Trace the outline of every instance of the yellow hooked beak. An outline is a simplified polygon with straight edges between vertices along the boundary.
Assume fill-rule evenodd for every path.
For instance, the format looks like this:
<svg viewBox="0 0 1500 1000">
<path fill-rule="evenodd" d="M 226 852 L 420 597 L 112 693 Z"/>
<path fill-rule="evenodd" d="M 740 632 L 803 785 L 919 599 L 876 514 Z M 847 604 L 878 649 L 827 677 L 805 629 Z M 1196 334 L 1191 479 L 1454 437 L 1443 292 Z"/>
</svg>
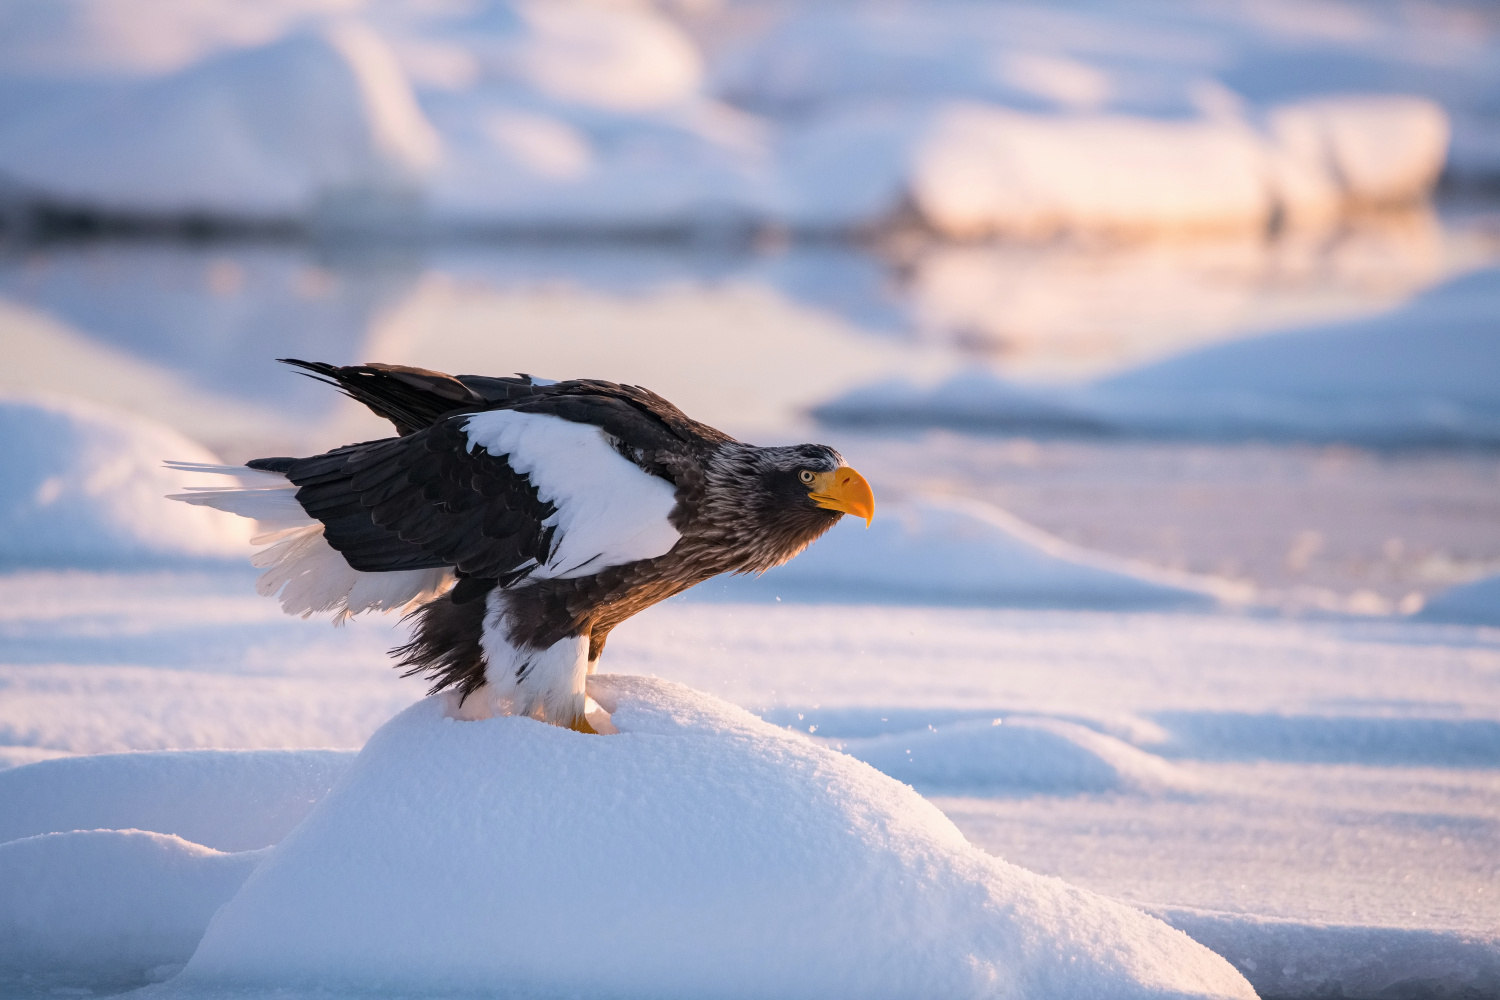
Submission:
<svg viewBox="0 0 1500 1000">
<path fill-rule="evenodd" d="M 874 508 L 873 494 L 867 481 L 855 470 L 846 466 L 832 472 L 815 474 L 809 494 L 818 507 L 864 518 L 868 527 L 873 520 Z"/>
</svg>

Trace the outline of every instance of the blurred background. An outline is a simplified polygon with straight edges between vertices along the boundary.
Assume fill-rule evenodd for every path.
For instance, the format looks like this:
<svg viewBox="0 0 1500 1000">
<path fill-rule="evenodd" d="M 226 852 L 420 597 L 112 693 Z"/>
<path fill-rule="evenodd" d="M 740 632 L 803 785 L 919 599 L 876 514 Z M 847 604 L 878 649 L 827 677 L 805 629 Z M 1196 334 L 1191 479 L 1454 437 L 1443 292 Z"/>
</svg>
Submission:
<svg viewBox="0 0 1500 1000">
<path fill-rule="evenodd" d="M 1489 269 L 1500 254 L 1500 11 L 1484 1 L 1205 0 L 1064 2 L 795 0 L 24 0 L 0 6 L 0 389 L 84 397 L 166 424 L 229 459 L 316 450 L 385 432 L 377 421 L 272 359 L 397 362 L 465 372 L 597 377 L 649 385 L 698 417 L 756 442 L 817 437 L 839 445 L 885 496 L 950 495 L 988 501 L 1069 542 L 1170 570 L 1212 575 L 1279 609 L 1386 615 L 1419 612 L 1437 592 L 1500 571 L 1500 276 Z"/>
</svg>

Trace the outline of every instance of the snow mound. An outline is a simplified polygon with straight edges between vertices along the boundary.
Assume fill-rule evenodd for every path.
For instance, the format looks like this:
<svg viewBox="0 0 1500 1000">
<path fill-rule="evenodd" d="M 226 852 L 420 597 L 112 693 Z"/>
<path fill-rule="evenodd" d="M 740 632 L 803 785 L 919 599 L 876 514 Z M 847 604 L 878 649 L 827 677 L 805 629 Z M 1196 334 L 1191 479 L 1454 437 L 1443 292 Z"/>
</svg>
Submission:
<svg viewBox="0 0 1500 1000">
<path fill-rule="evenodd" d="M 1427 997 L 1492 996 L 1500 985 L 1500 938 L 1434 929 L 1322 924 L 1179 907 L 1154 907 L 1150 911 L 1232 961 L 1262 996 Z"/>
<path fill-rule="evenodd" d="M 1445 590 L 1427 601 L 1424 607 L 1416 616 L 1419 620 L 1464 624 L 1500 626 L 1500 574 Z"/>
<path fill-rule="evenodd" d="M 1500 443 L 1500 269 L 1491 268 L 1454 279 L 1379 317 L 1311 329 L 1249 338 L 1199 349 L 1081 387 L 1023 387 L 984 372 L 968 372 L 930 390 L 899 382 L 859 388 L 817 409 L 816 415 L 827 422 L 863 424 L 937 424 L 977 428 L 1075 433 L 1361 441 L 1377 444 Z"/>
<path fill-rule="evenodd" d="M 961 498 L 925 498 L 883 506 L 869 529 L 857 519 L 846 518 L 797 558 L 757 578 L 732 579 L 708 584 L 693 593 L 711 597 L 838 601 L 913 601 L 921 603 L 1119 608 L 1212 606 L 1216 599 L 1233 600 L 1245 597 L 1226 582 L 1163 571 L 1080 549 L 1052 536 L 989 504 Z"/>
<path fill-rule="evenodd" d="M 902 781 L 935 791 L 978 790 L 1052 794 L 1118 792 L 1156 793 L 1193 790 L 1194 782 L 1172 764 L 1116 738 L 1075 723 L 1043 717 L 1010 717 L 960 722 L 924 730 L 837 742 L 835 747 Z"/>
<path fill-rule="evenodd" d="M 219 851 L 246 851 L 276 844 L 323 798 L 355 757 L 352 751 L 316 750 L 183 750 L 91 755 L 40 761 L 0 772 L 0 843 L 46 833 L 101 829 L 138 829 L 173 835 Z"/>
<path fill-rule="evenodd" d="M 164 498 L 182 488 L 182 477 L 161 467 L 165 458 L 213 464 L 218 460 L 202 447 L 167 428 L 131 414 L 80 401 L 28 396 L 0 396 L 0 463 L 7 471 L 0 483 L 0 565 L 102 565 L 187 558 L 242 559 L 248 550 L 249 522 L 203 508 L 186 509 Z"/>
<path fill-rule="evenodd" d="M 643 677 L 599 676 L 592 687 L 623 733 L 609 737 L 584 736 L 516 717 L 457 723 L 445 717 L 446 698 L 427 699 L 401 714 L 371 739 L 344 780 L 264 861 L 214 920 L 173 990 L 194 993 L 217 986 L 346 982 L 394 988 L 506 988 L 523 994 L 801 996 L 1252 997 L 1250 987 L 1224 960 L 1139 911 L 1009 865 L 972 847 L 941 813 L 913 791 L 864 765 L 684 687 Z"/>
<path fill-rule="evenodd" d="M 51 966 L 147 969 L 187 961 L 215 910 L 234 894 L 264 852 L 223 854 L 174 836 L 136 830 L 95 830 L 43 835 L 0 844 L 0 964 L 35 969 Z"/>
</svg>

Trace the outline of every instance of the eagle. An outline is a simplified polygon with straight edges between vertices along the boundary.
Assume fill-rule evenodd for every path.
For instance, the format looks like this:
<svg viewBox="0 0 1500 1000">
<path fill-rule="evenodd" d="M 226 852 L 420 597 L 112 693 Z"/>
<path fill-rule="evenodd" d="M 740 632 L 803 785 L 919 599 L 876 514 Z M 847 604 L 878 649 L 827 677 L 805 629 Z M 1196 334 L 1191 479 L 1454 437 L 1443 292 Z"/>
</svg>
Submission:
<svg viewBox="0 0 1500 1000">
<path fill-rule="evenodd" d="M 395 426 L 396 436 L 353 444 L 309 457 L 261 457 L 238 467 L 168 463 L 180 471 L 234 475 L 239 486 L 192 488 L 171 498 L 229 511 L 260 522 L 257 589 L 294 615 L 332 612 L 336 622 L 368 610 L 402 610 L 413 622 L 409 642 L 390 651 L 406 673 L 431 679 L 431 693 L 452 690 L 461 719 L 518 714 L 587 733 L 609 728 L 584 691 L 613 628 L 632 615 L 721 573 L 760 573 L 794 557 L 847 514 L 871 521 L 875 504 L 869 483 L 826 444 L 754 447 L 690 417 L 646 388 L 597 380 L 457 375 L 392 364 L 339 365 L 280 359 L 343 392 Z"/>
</svg>

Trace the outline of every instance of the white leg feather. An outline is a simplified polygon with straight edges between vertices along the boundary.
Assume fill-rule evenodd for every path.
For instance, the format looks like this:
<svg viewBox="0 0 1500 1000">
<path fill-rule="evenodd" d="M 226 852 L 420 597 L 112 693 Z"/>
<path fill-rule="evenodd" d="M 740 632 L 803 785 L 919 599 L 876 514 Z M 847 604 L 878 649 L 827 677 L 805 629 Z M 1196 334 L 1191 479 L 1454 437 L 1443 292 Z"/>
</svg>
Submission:
<svg viewBox="0 0 1500 1000">
<path fill-rule="evenodd" d="M 488 594 L 481 643 L 486 661 L 486 684 L 466 700 L 474 700 L 482 695 L 489 702 L 491 714 L 523 715 L 566 726 L 585 716 L 585 683 L 588 671 L 589 637 L 584 635 L 566 637 L 543 650 L 511 644 L 506 618 L 505 591 L 498 588 Z"/>
</svg>

